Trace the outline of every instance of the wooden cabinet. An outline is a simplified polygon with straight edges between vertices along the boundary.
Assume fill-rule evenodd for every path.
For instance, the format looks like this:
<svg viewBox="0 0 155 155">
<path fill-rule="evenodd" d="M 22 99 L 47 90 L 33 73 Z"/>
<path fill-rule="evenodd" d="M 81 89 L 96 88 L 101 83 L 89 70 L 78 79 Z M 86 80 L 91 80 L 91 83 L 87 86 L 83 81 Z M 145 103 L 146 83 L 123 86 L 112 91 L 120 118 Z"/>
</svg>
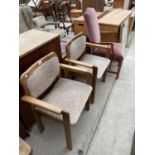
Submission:
<svg viewBox="0 0 155 155">
<path fill-rule="evenodd" d="M 103 11 L 104 7 L 104 2 L 105 4 L 104 0 L 82 0 L 82 7 L 83 13 L 87 7 L 91 7 L 95 8 L 96 11 L 99 12 Z"/>
<path fill-rule="evenodd" d="M 60 62 L 61 60 L 61 55 L 60 42 L 60 38 L 58 34 L 47 32 L 42 31 L 35 29 L 33 29 L 20 34 L 19 39 L 19 47 L 20 45 L 19 52 L 19 76 L 26 70 L 35 62 L 44 56 L 48 54 L 53 51 L 54 52 L 58 55 Z M 26 123 L 28 127 L 31 127 L 34 122 L 34 119 L 30 105 L 21 101 L 19 103 L 19 110 L 22 117 Z M 21 98 L 24 94 L 24 93 L 20 85 L 19 86 L 19 97 Z"/>
<path fill-rule="evenodd" d="M 73 30 L 75 34 L 82 32 L 84 32 L 86 35 L 86 30 L 84 24 L 84 17 L 82 16 L 79 17 L 74 19 L 73 24 Z M 104 14 L 103 12 L 97 12 L 97 15 L 98 19 L 102 17 Z"/>
<path fill-rule="evenodd" d="M 100 27 L 102 41 L 106 41 L 117 42 L 123 43 L 126 47 L 127 46 L 128 32 L 128 21 L 131 14 L 131 11 L 127 10 L 119 9 L 114 9 L 114 10 L 104 16 L 98 20 Z M 106 35 L 108 36 L 105 36 Z"/>
<path fill-rule="evenodd" d="M 131 6 L 134 1 L 135 0 L 114 0 L 113 7 L 114 8 L 119 8 L 128 9 L 126 10 L 130 9 Z"/>
</svg>

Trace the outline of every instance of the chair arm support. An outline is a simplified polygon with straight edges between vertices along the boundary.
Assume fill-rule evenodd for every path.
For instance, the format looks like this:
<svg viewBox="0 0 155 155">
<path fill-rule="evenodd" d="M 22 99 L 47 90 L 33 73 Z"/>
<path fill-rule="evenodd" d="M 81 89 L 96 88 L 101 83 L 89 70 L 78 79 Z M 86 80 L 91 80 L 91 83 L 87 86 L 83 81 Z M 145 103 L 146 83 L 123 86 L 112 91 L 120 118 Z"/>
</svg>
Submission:
<svg viewBox="0 0 155 155">
<path fill-rule="evenodd" d="M 66 71 L 80 74 L 81 75 L 90 76 L 91 74 L 89 71 L 84 68 L 76 67 L 78 66 L 73 66 L 65 64 L 60 64 L 60 69 Z"/>
<path fill-rule="evenodd" d="M 56 114 L 60 114 L 59 115 L 62 113 L 62 109 L 54 105 L 53 105 L 41 100 L 30 96 L 25 95 L 20 99 L 23 101 L 32 105 L 37 106 L 44 109 Z"/>
<path fill-rule="evenodd" d="M 68 63 L 69 63 L 82 66 L 90 68 L 96 67 L 97 66 L 93 65 L 79 61 L 78 60 L 70 59 L 66 58 L 64 61 Z"/>
</svg>

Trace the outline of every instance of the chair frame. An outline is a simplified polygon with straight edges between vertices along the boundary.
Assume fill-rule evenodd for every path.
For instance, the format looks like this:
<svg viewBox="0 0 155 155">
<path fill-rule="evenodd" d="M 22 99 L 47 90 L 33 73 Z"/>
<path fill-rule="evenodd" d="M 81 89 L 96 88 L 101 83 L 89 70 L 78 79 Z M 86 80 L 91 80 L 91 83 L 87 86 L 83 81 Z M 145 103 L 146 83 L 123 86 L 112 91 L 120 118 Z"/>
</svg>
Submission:
<svg viewBox="0 0 155 155">
<path fill-rule="evenodd" d="M 121 61 L 116 60 L 113 49 L 113 42 L 102 42 L 96 43 L 89 41 L 89 37 L 88 36 L 88 41 L 92 44 L 96 44 L 97 46 L 101 46 L 99 48 L 107 49 L 105 48 L 106 46 L 108 50 L 106 51 L 109 53 L 110 51 L 110 57 L 109 58 L 111 61 L 110 66 L 108 72 L 111 73 L 116 74 L 116 79 L 120 78 L 119 77 L 120 72 L 122 65 L 123 60 Z M 117 61 L 118 62 L 118 66 L 117 71 L 112 71 L 111 69 L 112 63 L 113 61 Z M 109 33 L 113 34 L 116 32 L 110 31 L 104 31 L 104 33 Z M 97 55 L 103 57 L 105 57 L 99 54 L 95 54 L 93 55 Z M 109 50 L 107 45 L 110 45 L 110 47 Z M 100 33 L 101 35 L 101 30 Z M 111 2 L 110 0 L 109 2 Z"/>
<path fill-rule="evenodd" d="M 95 94 L 96 86 L 97 74 L 98 70 L 97 66 L 93 65 L 83 62 L 80 61 L 80 58 L 84 55 L 85 51 L 84 52 L 80 57 L 78 60 L 71 59 L 70 56 L 70 47 L 73 41 L 82 36 L 87 36 L 82 32 L 80 33 L 75 36 L 67 43 L 66 48 L 67 54 L 67 58 L 63 61 L 66 63 L 72 65 L 78 65 L 92 69 L 93 76 L 92 81 L 92 85 L 93 89 L 92 93 L 92 97 L 91 100 L 93 104 L 95 100 Z M 105 49 L 109 52 L 114 52 L 110 50 L 112 49 L 105 45 L 102 45 L 94 43 L 86 42 L 86 49 L 87 47 L 92 48 L 101 48 Z M 106 78 L 107 71 L 109 70 L 109 66 L 105 72 L 102 77 L 102 81 L 105 82 Z M 110 64 L 111 66 L 111 61 Z"/>
<path fill-rule="evenodd" d="M 113 49 L 113 43 L 111 42 L 106 42 L 94 43 L 90 42 L 89 45 L 93 47 L 94 45 L 94 48 L 96 44 L 97 45 L 99 49 L 100 48 L 106 49 L 105 46 L 109 45 L 112 47 L 108 48 L 110 47 L 106 48 L 109 50 L 106 52 L 110 52 L 110 57 L 109 57 L 111 61 L 110 63 L 109 70 L 107 72 L 111 73 L 116 74 L 116 79 L 120 78 L 119 77 L 120 72 L 123 60 L 122 61 L 117 61 L 116 59 L 117 62 L 118 62 L 118 66 L 117 71 L 113 71 L 111 70 L 112 62 L 115 61 L 115 58 L 116 60 Z M 97 55 L 96 53 L 95 55 Z M 101 56 L 100 54 L 99 56 Z"/>
<path fill-rule="evenodd" d="M 30 96 L 28 89 L 26 85 L 27 80 L 30 75 L 42 64 L 47 61 L 51 58 L 56 56 L 57 55 L 53 52 L 51 52 L 51 53 L 42 58 L 35 63 L 26 71 L 21 75 L 20 80 L 21 85 L 25 93 L 25 95 L 20 99 L 24 102 L 30 104 L 37 124 L 40 132 L 42 133 L 44 131 L 44 127 L 43 123 L 41 119 L 42 116 L 46 117 L 46 118 L 54 120 L 60 123 L 64 126 L 65 135 L 67 148 L 71 150 L 72 150 L 72 140 L 71 135 L 70 118 L 70 114 L 66 111 L 65 111 L 61 108 L 51 103 L 50 104 L 46 102 L 41 100 L 41 99 L 47 92 L 49 88 L 38 97 L 37 98 Z M 92 74 L 85 70 L 78 67 L 72 66 L 70 66 L 66 64 L 60 64 L 60 70 L 62 70 L 66 72 L 68 72 L 68 74 L 75 73 L 74 75 L 81 75 L 86 79 L 87 83 L 87 84 L 91 85 L 91 80 Z M 62 115 L 62 120 L 57 118 L 53 116 L 50 116 L 42 112 L 37 111 L 33 108 L 36 106 L 42 108 L 45 110 L 49 111 L 57 115 Z M 89 110 L 90 99 L 90 95 L 89 97 L 85 108 L 87 110 Z M 54 82 L 52 82 L 55 84 L 57 80 L 58 80 L 60 76 L 58 76 Z M 55 85 L 51 84 L 50 89 Z"/>
</svg>

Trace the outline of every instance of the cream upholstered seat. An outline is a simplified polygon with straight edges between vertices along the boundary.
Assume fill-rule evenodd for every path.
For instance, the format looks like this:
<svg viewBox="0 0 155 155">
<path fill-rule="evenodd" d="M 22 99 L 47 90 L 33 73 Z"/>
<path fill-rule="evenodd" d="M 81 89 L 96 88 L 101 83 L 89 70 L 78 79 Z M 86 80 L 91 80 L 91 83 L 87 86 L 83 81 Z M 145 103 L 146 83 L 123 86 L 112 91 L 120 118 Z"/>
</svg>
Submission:
<svg viewBox="0 0 155 155">
<path fill-rule="evenodd" d="M 97 55 L 103 57 L 108 57 L 111 61 L 110 67 L 109 68 L 109 72 L 116 74 L 116 79 L 120 78 L 119 77 L 120 72 L 122 64 L 124 57 L 124 50 L 125 48 L 122 43 L 105 42 L 101 42 L 101 37 L 100 30 L 97 17 L 96 12 L 94 8 L 91 8 L 87 7 L 84 13 L 84 21 L 87 33 L 88 38 L 90 43 L 97 44 L 101 46 L 105 46 L 103 47 L 108 46 L 109 48 L 108 52 L 106 48 L 101 48 L 93 49 L 92 54 Z M 117 62 L 118 66 L 116 71 L 113 71 L 113 69 L 111 67 L 112 62 Z"/>
<path fill-rule="evenodd" d="M 80 33 L 76 35 L 67 43 L 66 48 L 67 55 L 67 59 L 64 60 L 68 63 L 69 63 L 80 66 L 86 68 L 93 74 L 96 74 L 94 68 L 96 67 L 98 71 L 97 72 L 97 78 L 103 78 L 103 80 L 105 80 L 106 74 L 108 68 L 110 63 L 110 59 L 101 57 L 86 53 L 86 47 L 92 45 L 97 48 L 97 45 L 89 44 L 87 44 L 86 40 L 86 36 L 82 33 Z M 94 78 L 92 82 L 93 88 L 93 96 L 95 95 L 95 87 L 96 79 Z M 77 60 L 82 62 L 82 64 L 77 62 L 77 61 L 75 62 L 74 60 Z M 88 67 L 88 65 L 92 65 L 92 67 Z M 92 101 L 94 101 L 94 96 L 92 99 Z M 91 51 L 90 52 L 91 54 Z"/>
<path fill-rule="evenodd" d="M 71 133 L 70 124 L 75 124 L 78 120 L 85 106 L 88 111 L 89 109 L 89 100 L 92 90 L 90 80 L 93 75 L 89 72 L 84 70 L 78 67 L 74 67 L 69 65 L 63 64 L 59 64 L 58 58 L 54 52 L 53 52 L 39 60 L 34 64 L 26 71 L 20 76 L 20 81 L 25 93 L 24 98 L 23 96 L 21 100 L 32 105 L 34 116 L 40 131 L 42 132 L 44 128 L 40 116 L 44 116 L 48 118 L 53 118 L 60 122 L 64 125 L 65 133 L 66 138 L 67 148 L 72 149 Z M 60 72 L 62 69 L 65 73 L 72 74 L 70 73 L 78 74 L 82 75 L 86 80 L 88 84 L 65 78 L 60 78 Z"/>
<path fill-rule="evenodd" d="M 78 120 L 82 111 L 83 111 L 84 107 L 92 90 L 92 87 L 80 82 L 71 80 L 70 79 L 60 78 L 54 87 L 48 94 L 48 95 L 43 98 L 43 100 L 49 103 L 53 103 L 55 106 L 55 104 L 60 107 L 66 111 L 68 111 L 70 115 L 70 120 L 72 125 L 73 124 L 77 123 Z M 49 115 L 53 116 L 58 117 L 62 120 L 62 116 L 58 116 L 54 115 L 50 112 L 46 111 L 48 114 Z M 42 111 L 42 109 L 41 108 L 37 108 L 37 110 Z"/>
<path fill-rule="evenodd" d="M 93 64 L 98 67 L 98 71 L 97 78 L 100 78 L 98 79 L 102 78 L 104 70 L 105 72 L 110 62 L 110 60 L 106 58 L 102 58 L 94 55 L 88 54 L 84 54 L 82 58 L 81 57 L 80 61 L 90 64 Z M 92 73 L 92 70 L 91 71 Z"/>
</svg>

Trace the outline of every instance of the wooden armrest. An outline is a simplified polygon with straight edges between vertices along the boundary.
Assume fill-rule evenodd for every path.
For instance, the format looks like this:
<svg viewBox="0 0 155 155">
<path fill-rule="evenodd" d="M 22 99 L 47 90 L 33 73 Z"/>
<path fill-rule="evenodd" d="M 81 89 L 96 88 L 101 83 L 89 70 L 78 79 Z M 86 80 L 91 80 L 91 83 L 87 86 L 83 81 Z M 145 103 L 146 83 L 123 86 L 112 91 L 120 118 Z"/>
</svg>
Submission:
<svg viewBox="0 0 155 155">
<path fill-rule="evenodd" d="M 112 48 L 106 45 L 95 43 L 86 42 L 86 45 L 93 48 L 101 48 L 106 49 L 110 49 Z"/>
<path fill-rule="evenodd" d="M 91 74 L 89 71 L 84 68 L 76 67 L 78 66 L 73 66 L 65 64 L 60 64 L 60 69 L 71 72 L 76 73 L 83 75 L 87 75 L 87 76 Z"/>
<path fill-rule="evenodd" d="M 54 105 L 48 103 L 39 99 L 29 96 L 24 95 L 21 99 L 23 101 L 27 103 L 31 104 L 35 106 L 37 106 L 44 109 L 56 114 L 61 114 L 62 113 L 62 109 Z"/>
<path fill-rule="evenodd" d="M 86 67 L 91 68 L 95 67 L 97 66 L 93 65 L 79 61 L 78 60 L 70 59 L 67 58 L 66 57 L 65 62 L 74 64 Z"/>
</svg>

